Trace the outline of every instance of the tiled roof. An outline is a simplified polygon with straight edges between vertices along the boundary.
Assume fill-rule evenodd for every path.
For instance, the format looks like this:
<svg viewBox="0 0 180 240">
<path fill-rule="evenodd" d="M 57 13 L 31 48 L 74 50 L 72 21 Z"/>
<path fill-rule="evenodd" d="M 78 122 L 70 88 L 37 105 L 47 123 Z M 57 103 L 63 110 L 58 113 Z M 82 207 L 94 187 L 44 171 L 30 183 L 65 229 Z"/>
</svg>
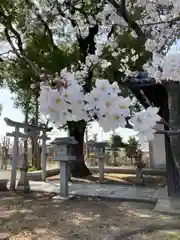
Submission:
<svg viewBox="0 0 180 240">
<path fill-rule="evenodd" d="M 147 72 L 142 72 L 144 71 L 140 72 L 139 72 L 133 76 L 129 76 L 124 79 L 124 82 L 133 83 L 137 83 L 141 84 L 142 82 L 142 84 L 147 83 L 156 83 L 154 79 L 149 77 Z"/>
</svg>

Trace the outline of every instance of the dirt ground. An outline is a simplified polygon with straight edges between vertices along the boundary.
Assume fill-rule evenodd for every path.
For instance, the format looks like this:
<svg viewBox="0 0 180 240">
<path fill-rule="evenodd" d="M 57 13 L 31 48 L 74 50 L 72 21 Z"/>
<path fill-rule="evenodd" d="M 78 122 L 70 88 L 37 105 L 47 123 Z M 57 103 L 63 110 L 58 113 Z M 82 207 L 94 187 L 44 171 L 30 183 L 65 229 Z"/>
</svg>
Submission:
<svg viewBox="0 0 180 240">
<path fill-rule="evenodd" d="M 125 174 L 109 173 L 105 173 L 105 176 L 104 183 L 108 184 L 127 185 L 132 185 L 137 184 L 136 179 L 136 175 L 132 174 Z M 146 175 L 144 175 L 144 185 L 147 187 L 156 187 L 165 186 L 166 184 L 166 179 L 165 177 Z M 99 175 L 97 174 L 93 174 L 93 176 L 91 176 L 85 179 L 82 179 L 72 178 L 72 182 L 94 183 L 98 183 L 99 181 Z M 49 177 L 48 180 L 55 181 L 59 181 L 59 175 L 51 177 Z"/>
<path fill-rule="evenodd" d="M 146 226 L 151 224 L 160 225 L 175 223 L 179 224 L 180 216 L 163 215 L 152 211 L 154 205 L 146 203 L 136 203 L 85 198 L 76 198 L 66 202 L 62 201 L 56 202 L 52 201 L 52 195 L 40 193 L 32 193 L 24 196 L 9 192 L 0 192 L 0 233 L 10 233 L 10 240 L 92 240 L 105 240 L 107 236 L 115 231 L 122 232 L 126 230 L 131 231 L 137 228 Z M 175 231 L 171 232 L 163 231 L 150 234 L 142 234 L 134 236 L 130 238 L 119 238 L 117 239 L 148 240 L 152 239 L 165 240 L 180 240 L 180 232 Z M 108 239 L 113 240 L 113 236 Z"/>
<path fill-rule="evenodd" d="M 131 239 L 132 240 L 159 240 L 159 239 L 166 240 L 180 240 L 180 230 L 178 231 L 168 230 L 170 231 L 166 230 L 163 230 L 165 231 L 158 231 L 152 234 L 139 234 L 128 239 L 127 240 Z"/>
</svg>

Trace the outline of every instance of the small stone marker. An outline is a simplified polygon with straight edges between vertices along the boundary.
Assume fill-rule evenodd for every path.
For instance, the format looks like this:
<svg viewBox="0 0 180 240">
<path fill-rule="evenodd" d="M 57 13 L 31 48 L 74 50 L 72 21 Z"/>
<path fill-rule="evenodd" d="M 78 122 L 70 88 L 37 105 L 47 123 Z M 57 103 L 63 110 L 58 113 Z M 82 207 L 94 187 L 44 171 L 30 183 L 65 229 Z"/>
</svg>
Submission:
<svg viewBox="0 0 180 240">
<path fill-rule="evenodd" d="M 42 139 L 42 145 L 41 160 L 41 165 L 42 169 L 41 174 L 42 181 L 46 181 L 46 168 L 47 154 L 47 150 L 46 141 L 49 140 L 50 140 L 50 138 L 46 136 L 46 130 L 43 130 L 43 132 L 42 136 L 41 136 L 37 138 Z"/>
<path fill-rule="evenodd" d="M 68 162 L 76 160 L 76 158 L 77 157 L 73 156 L 73 145 L 77 144 L 77 141 L 73 138 L 75 137 L 68 137 L 64 138 L 57 138 L 51 143 L 53 148 L 54 148 L 55 154 L 55 155 L 53 158 L 54 161 L 59 161 L 60 163 L 60 196 L 54 198 L 57 199 L 69 199 L 70 197 L 68 194 L 68 186 L 69 170 L 69 166 Z"/>
</svg>

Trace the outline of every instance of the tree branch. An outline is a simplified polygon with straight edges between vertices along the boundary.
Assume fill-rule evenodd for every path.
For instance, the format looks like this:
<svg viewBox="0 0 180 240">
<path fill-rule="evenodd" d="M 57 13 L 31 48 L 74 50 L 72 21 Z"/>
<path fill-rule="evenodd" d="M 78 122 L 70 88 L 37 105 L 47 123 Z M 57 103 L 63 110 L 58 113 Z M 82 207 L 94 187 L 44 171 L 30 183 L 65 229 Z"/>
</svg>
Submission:
<svg viewBox="0 0 180 240">
<path fill-rule="evenodd" d="M 60 13 L 58 14 L 64 18 L 67 18 L 71 23 L 74 28 L 76 27 L 80 28 L 79 27 L 75 19 L 73 19 L 66 15 L 61 9 L 61 4 L 57 1 L 59 0 L 55 0 L 56 5 L 58 13 Z"/>
<path fill-rule="evenodd" d="M 35 73 L 39 75 L 40 74 L 39 70 L 35 67 L 35 64 L 34 64 L 25 56 L 24 51 L 22 48 L 21 51 L 14 46 L 14 45 L 9 34 L 8 28 L 6 26 L 5 28 L 5 32 L 4 30 L 6 38 L 11 47 L 13 51 L 17 56 L 17 57 L 22 58 L 29 64 L 34 71 Z M 18 52 L 20 51 L 20 53 Z"/>
<path fill-rule="evenodd" d="M 168 24 L 174 24 L 180 21 L 180 17 L 179 16 L 170 20 L 164 21 L 155 22 L 143 24 L 143 26 L 151 26 L 155 25 Z"/>
<path fill-rule="evenodd" d="M 180 135 L 180 130 L 162 130 L 154 129 L 156 130 L 156 134 L 166 134 L 170 136 Z"/>
<path fill-rule="evenodd" d="M 9 31 L 7 27 L 6 26 L 4 32 L 7 40 L 11 47 L 13 51 L 17 56 L 17 57 L 21 58 L 21 55 L 19 53 L 17 48 L 15 47 L 9 34 Z"/>
<path fill-rule="evenodd" d="M 49 27 L 48 22 L 45 21 L 40 13 L 40 12 L 37 6 L 32 2 L 30 1 L 32 0 L 26 0 L 26 2 L 29 6 L 29 7 L 33 8 L 34 6 L 35 10 L 35 13 L 38 19 L 42 24 L 44 27 L 45 32 L 48 34 L 51 44 L 54 50 L 57 50 L 58 48 L 55 43 L 54 43 L 52 30 Z"/>
<path fill-rule="evenodd" d="M 18 31 L 16 31 L 12 25 L 12 24 L 10 16 L 5 15 L 5 12 L 4 14 L 2 10 L 0 13 L 1 21 L 6 28 L 7 29 L 6 31 L 7 33 L 9 29 L 12 32 L 16 38 L 18 47 L 20 51 L 23 51 L 23 42 L 22 42 L 20 34 L 19 35 Z"/>
<path fill-rule="evenodd" d="M 133 20 L 131 15 L 127 12 L 126 7 L 126 0 L 121 0 L 121 4 L 117 3 L 116 0 L 108 0 L 114 7 L 119 15 L 123 18 L 130 28 L 134 30 L 138 37 L 138 39 L 142 42 L 140 43 L 145 43 L 146 39 L 146 35 L 145 34 L 142 30 L 140 26 L 138 25 L 136 21 Z"/>
</svg>

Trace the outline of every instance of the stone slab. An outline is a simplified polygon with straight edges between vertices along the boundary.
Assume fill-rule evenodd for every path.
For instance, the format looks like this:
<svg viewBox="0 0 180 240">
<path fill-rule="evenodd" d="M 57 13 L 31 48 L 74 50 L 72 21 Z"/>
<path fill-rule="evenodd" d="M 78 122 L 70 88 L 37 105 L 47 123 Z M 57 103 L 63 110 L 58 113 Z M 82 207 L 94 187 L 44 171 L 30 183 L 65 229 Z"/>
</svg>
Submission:
<svg viewBox="0 0 180 240">
<path fill-rule="evenodd" d="M 151 189 L 145 188 L 131 187 L 133 188 L 128 188 L 126 192 L 124 192 L 124 195 L 127 197 L 134 197 L 147 198 L 151 197 L 156 191 L 155 189 Z"/>
<path fill-rule="evenodd" d="M 168 199 L 168 197 L 167 186 L 161 188 L 159 188 L 156 193 L 157 200 L 158 199 Z"/>
<path fill-rule="evenodd" d="M 74 183 L 76 184 L 69 183 L 69 195 L 78 196 L 92 196 L 109 199 L 113 199 L 126 201 L 138 201 L 151 202 L 153 203 L 157 201 L 157 199 L 153 197 L 154 193 L 157 190 L 153 188 L 138 188 L 130 186 L 106 185 L 105 183 L 103 186 L 100 184 L 94 184 Z M 60 187 L 59 183 L 55 183 L 50 181 L 48 182 L 40 182 L 30 181 L 31 192 L 32 191 L 40 191 L 49 192 L 60 193 Z M 130 192 L 127 194 L 125 193 Z"/>
<path fill-rule="evenodd" d="M 166 213 L 175 214 L 180 214 L 180 199 L 174 197 L 172 198 L 168 197 L 167 188 L 167 186 L 163 187 L 165 188 L 159 188 L 156 194 L 156 197 L 158 200 L 154 209 L 154 211 Z"/>
<path fill-rule="evenodd" d="M 171 199 L 158 199 L 157 203 L 154 209 L 154 211 L 165 213 L 174 214 L 180 214 L 180 202 L 179 200 Z"/>
</svg>

